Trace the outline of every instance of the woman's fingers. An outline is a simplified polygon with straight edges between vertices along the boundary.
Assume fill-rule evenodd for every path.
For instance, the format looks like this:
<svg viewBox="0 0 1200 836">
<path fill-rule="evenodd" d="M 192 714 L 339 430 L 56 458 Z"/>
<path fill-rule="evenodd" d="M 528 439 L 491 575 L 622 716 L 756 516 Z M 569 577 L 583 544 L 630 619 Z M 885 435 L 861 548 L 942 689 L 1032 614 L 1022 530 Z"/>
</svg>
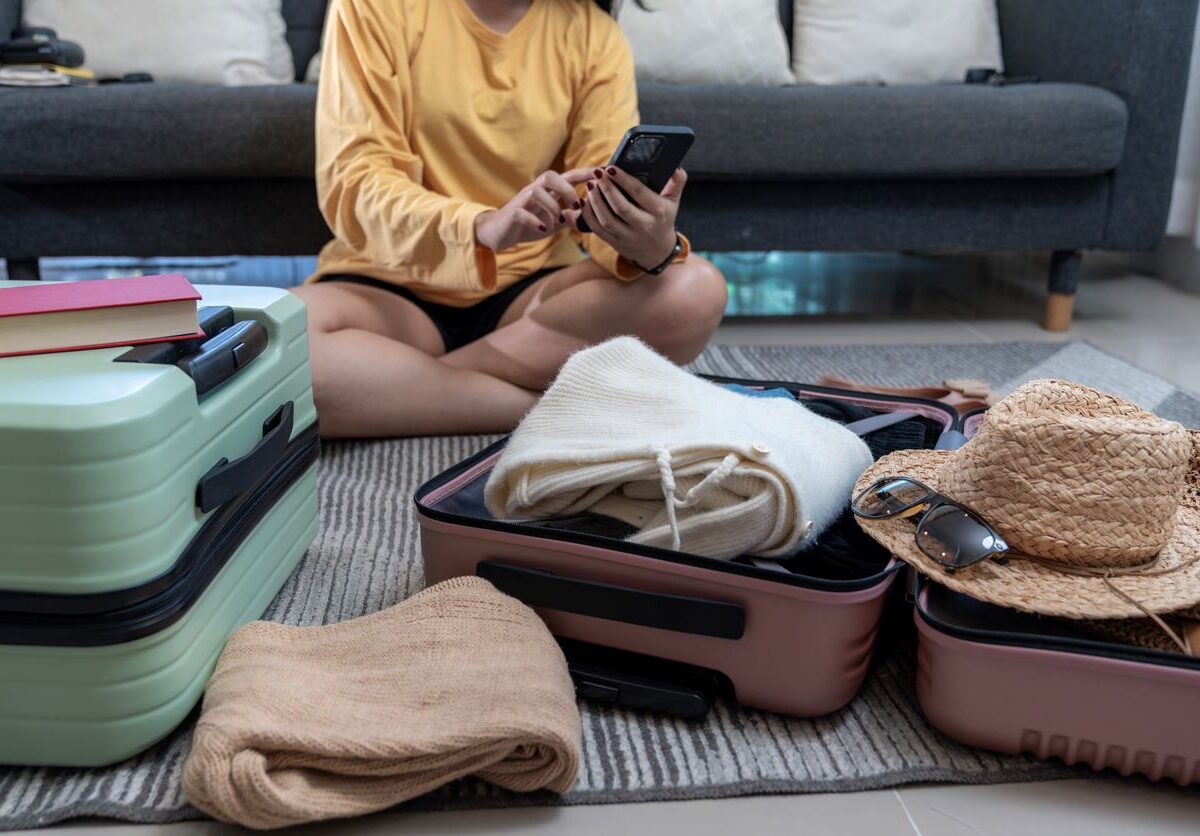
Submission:
<svg viewBox="0 0 1200 836">
<path fill-rule="evenodd" d="M 576 192 L 575 188 L 565 175 L 551 171 L 543 173 L 539 179 L 543 186 L 553 193 L 563 209 L 578 209 L 581 205 L 581 201 Z"/>
<path fill-rule="evenodd" d="M 586 168 L 580 168 L 567 171 L 562 173 L 561 176 L 567 183 L 573 186 L 581 185 L 594 178 L 594 168 L 590 167 Z"/>
<path fill-rule="evenodd" d="M 513 218 L 520 224 L 528 229 L 540 232 L 547 232 L 549 228 L 544 220 L 528 210 L 520 207 L 514 207 L 513 212 Z"/>
<path fill-rule="evenodd" d="M 603 241 L 616 248 L 617 240 L 609 230 L 605 228 L 595 209 L 595 201 L 602 202 L 600 197 L 592 197 L 598 193 L 592 191 L 585 202 L 581 213 L 592 232 Z"/>
<path fill-rule="evenodd" d="M 686 171 L 681 168 L 677 168 L 673 173 L 662 193 L 662 197 L 675 203 L 679 203 L 688 178 Z"/>
<path fill-rule="evenodd" d="M 647 228 L 653 221 L 653 217 L 634 204 L 625 196 L 612 178 L 606 177 L 597 184 L 598 189 L 600 190 L 614 214 L 628 225 L 640 228 Z"/>
<path fill-rule="evenodd" d="M 614 236 L 619 236 L 625 225 L 614 213 L 605 200 L 598 186 L 590 191 L 588 203 L 599 224 L 599 228 Z"/>
<path fill-rule="evenodd" d="M 562 210 L 556 197 L 547 189 L 541 186 L 535 185 L 530 188 L 526 208 L 533 210 L 547 222 L 552 225 L 558 225 Z"/>
<path fill-rule="evenodd" d="M 632 200 L 645 210 L 649 211 L 661 200 L 660 196 L 636 178 L 615 166 L 610 166 L 604 169 L 604 179 L 613 181 L 622 187 Z"/>
</svg>

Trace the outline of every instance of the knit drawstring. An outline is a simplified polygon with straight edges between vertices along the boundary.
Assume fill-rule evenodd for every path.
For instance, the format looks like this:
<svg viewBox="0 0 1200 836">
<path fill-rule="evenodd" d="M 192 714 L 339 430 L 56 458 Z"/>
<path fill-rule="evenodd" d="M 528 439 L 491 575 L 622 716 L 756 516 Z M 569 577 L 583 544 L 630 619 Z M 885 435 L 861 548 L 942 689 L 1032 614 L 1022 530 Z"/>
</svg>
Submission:
<svg viewBox="0 0 1200 836">
<path fill-rule="evenodd" d="M 672 537 L 672 550 L 681 549 L 681 533 L 676 510 L 692 507 L 701 500 L 706 493 L 722 484 L 742 461 L 740 457 L 734 453 L 727 454 L 719 465 L 688 491 L 681 500 L 676 494 L 677 487 L 670 450 L 665 445 L 654 448 L 656 461 L 659 471 L 668 524 Z"/>
</svg>

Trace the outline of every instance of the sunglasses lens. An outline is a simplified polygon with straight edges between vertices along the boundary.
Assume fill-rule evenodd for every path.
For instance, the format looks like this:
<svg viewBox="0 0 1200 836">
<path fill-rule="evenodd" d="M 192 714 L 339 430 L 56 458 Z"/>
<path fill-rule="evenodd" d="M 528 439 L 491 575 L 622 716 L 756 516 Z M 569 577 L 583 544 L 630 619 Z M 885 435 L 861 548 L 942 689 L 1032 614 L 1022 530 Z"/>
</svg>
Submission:
<svg viewBox="0 0 1200 836">
<path fill-rule="evenodd" d="M 981 520 L 972 513 L 953 505 L 941 505 L 928 512 L 922 520 L 916 533 L 917 545 L 926 555 L 947 568 L 960 569 L 979 563 L 990 556 L 1007 550 L 1006 544 Z"/>
<path fill-rule="evenodd" d="M 925 500 L 931 493 L 930 489 L 923 485 L 910 479 L 902 478 L 881 480 L 870 486 L 855 499 L 852 510 L 860 516 L 870 518 L 883 518 L 895 515 L 909 509 Z"/>
</svg>

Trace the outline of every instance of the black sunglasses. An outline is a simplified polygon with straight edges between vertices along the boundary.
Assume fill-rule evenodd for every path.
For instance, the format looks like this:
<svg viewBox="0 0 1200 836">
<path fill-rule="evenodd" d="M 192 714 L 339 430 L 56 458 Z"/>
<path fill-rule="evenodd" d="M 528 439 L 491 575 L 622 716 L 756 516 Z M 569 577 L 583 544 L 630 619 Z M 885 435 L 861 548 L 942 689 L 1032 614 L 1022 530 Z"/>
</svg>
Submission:
<svg viewBox="0 0 1200 836">
<path fill-rule="evenodd" d="M 891 477 L 878 480 L 855 497 L 850 507 L 855 515 L 870 520 L 916 518 L 915 542 L 920 551 L 950 572 L 970 567 L 990 558 L 1000 558 L 1010 548 L 1000 535 L 978 515 L 916 480 L 906 477 Z"/>
</svg>

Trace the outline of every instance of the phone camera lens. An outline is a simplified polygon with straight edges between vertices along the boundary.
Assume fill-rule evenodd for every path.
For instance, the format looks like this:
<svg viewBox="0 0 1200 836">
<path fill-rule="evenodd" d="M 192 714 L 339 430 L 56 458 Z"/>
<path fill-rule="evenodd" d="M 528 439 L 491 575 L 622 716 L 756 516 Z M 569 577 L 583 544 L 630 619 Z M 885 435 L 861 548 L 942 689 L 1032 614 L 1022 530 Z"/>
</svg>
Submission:
<svg viewBox="0 0 1200 836">
<path fill-rule="evenodd" d="M 635 163 L 647 163 L 653 161 L 660 153 L 664 145 L 663 137 L 655 135 L 644 135 L 636 138 L 631 145 L 628 152 L 628 160 Z"/>
</svg>

